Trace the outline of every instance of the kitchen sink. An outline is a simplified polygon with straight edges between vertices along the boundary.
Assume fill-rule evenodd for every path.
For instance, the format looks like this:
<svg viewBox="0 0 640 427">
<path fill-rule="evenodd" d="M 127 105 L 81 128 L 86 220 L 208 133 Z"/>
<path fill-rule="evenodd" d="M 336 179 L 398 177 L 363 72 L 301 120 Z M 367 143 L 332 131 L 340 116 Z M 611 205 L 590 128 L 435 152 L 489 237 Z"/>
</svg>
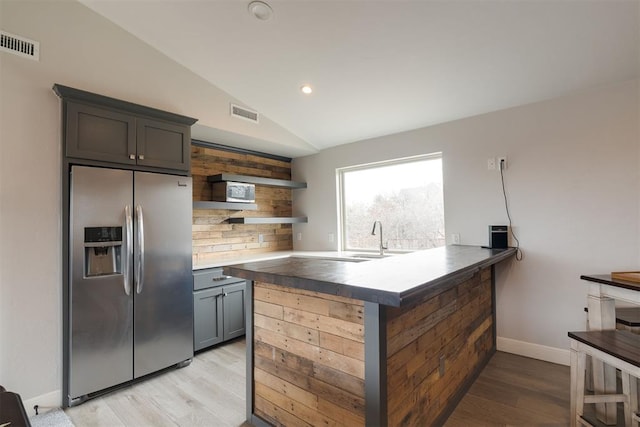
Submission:
<svg viewBox="0 0 640 427">
<path fill-rule="evenodd" d="M 297 259 L 308 259 L 327 260 L 334 261 L 351 262 L 355 262 L 355 263 L 367 261 L 367 259 L 358 259 L 354 257 L 332 257 L 312 256 L 308 256 L 292 255 L 294 256 L 290 256 L 290 258 Z"/>
<path fill-rule="evenodd" d="M 376 259 L 392 257 L 395 255 L 389 254 L 382 254 L 384 255 L 369 253 L 364 254 L 358 254 L 350 255 L 350 257 L 357 258 L 365 258 Z"/>
</svg>

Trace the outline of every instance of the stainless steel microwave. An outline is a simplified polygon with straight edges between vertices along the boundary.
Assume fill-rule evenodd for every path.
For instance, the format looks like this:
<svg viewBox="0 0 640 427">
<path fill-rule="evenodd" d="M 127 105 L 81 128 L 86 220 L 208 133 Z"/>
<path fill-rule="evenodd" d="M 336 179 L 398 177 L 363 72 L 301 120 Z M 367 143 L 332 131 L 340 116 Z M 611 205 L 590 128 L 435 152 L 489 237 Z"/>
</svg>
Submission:
<svg viewBox="0 0 640 427">
<path fill-rule="evenodd" d="M 224 182 L 218 182 L 212 183 L 212 201 L 231 202 L 255 203 L 255 185 L 253 184 L 226 181 Z"/>
</svg>

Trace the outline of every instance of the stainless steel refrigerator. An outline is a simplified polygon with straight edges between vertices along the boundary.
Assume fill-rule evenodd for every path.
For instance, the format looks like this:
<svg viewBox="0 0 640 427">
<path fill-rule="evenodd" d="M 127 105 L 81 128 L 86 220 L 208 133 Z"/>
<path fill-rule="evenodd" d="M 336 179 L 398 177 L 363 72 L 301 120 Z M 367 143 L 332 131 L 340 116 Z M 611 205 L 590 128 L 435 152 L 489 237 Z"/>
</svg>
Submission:
<svg viewBox="0 0 640 427">
<path fill-rule="evenodd" d="M 192 243 L 192 198 L 191 177 L 94 167 L 72 166 L 70 181 L 70 267 L 68 339 L 67 405 L 71 406 L 82 402 L 95 393 L 176 364 L 188 364 L 193 356 Z"/>
</svg>

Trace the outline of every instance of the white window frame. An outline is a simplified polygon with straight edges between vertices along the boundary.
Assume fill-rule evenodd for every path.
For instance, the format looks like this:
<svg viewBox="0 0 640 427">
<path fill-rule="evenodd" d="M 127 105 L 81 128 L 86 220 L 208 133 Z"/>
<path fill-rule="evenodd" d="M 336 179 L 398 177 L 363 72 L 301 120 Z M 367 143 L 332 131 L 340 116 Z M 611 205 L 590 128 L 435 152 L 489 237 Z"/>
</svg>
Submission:
<svg viewBox="0 0 640 427">
<path fill-rule="evenodd" d="M 345 172 L 351 172 L 361 170 L 365 170 L 395 165 L 435 159 L 440 159 L 442 162 L 443 156 L 441 151 L 432 153 L 369 163 L 344 167 L 336 169 L 336 193 L 338 197 L 337 204 L 338 209 L 337 216 L 340 250 L 343 251 L 376 252 L 375 250 L 348 248 L 346 238 L 347 234 L 345 228 L 346 226 L 344 213 L 346 204 L 344 190 L 344 176 Z M 388 250 L 389 253 L 404 253 L 411 252 L 411 250 Z"/>
</svg>

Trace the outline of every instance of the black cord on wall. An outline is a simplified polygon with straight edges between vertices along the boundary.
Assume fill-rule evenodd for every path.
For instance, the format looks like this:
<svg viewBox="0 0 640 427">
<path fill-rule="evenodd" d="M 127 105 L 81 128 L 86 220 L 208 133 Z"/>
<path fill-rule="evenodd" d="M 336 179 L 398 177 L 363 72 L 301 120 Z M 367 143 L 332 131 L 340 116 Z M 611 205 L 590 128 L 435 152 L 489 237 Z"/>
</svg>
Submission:
<svg viewBox="0 0 640 427">
<path fill-rule="evenodd" d="M 521 261 L 523 258 L 523 253 L 520 248 L 520 244 L 519 240 L 513 230 L 511 217 L 508 205 L 507 195 L 506 192 L 504 178 L 504 166 L 501 161 L 499 165 L 499 169 L 500 171 L 502 188 L 505 206 L 505 208 L 509 223 L 509 228 L 511 231 L 512 237 L 516 244 L 516 253 L 515 257 L 517 261 Z"/>
</svg>

